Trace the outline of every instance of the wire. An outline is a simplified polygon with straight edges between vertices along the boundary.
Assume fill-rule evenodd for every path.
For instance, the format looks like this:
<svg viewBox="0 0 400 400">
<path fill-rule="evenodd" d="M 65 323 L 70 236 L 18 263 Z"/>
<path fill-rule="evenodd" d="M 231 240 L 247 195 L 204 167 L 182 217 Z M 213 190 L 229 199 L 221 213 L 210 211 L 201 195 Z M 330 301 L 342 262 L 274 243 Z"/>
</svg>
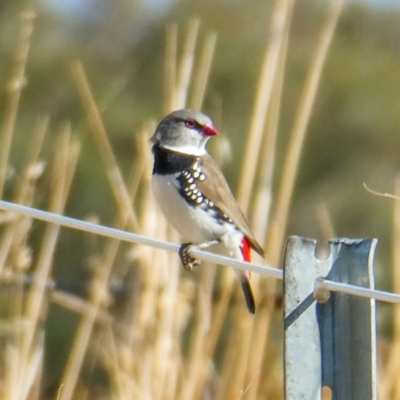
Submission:
<svg viewBox="0 0 400 400">
<path fill-rule="evenodd" d="M 171 251 L 178 252 L 180 246 L 164 241 L 157 240 L 141 235 L 120 230 L 113 228 L 76 219 L 62 215 L 25 206 L 1 200 L 0 201 L 0 209 L 11 212 L 15 212 L 32 218 L 78 230 L 107 237 L 113 238 L 129 242 L 142 244 Z M 206 261 L 214 262 L 219 264 L 231 266 L 244 270 L 252 271 L 278 279 L 283 279 L 283 274 L 282 270 L 259 264 L 246 263 L 232 258 L 198 250 L 193 250 L 192 255 Z"/>
<path fill-rule="evenodd" d="M 368 298 L 390 303 L 400 303 L 400 295 L 398 294 L 369 288 L 361 287 L 344 283 L 337 282 L 326 280 L 322 278 L 316 280 L 314 287 L 314 291 L 319 291 L 323 289 L 331 291 L 344 293 L 361 297 Z"/>
<path fill-rule="evenodd" d="M 181 246 L 164 241 L 157 240 L 141 235 L 116 229 L 102 225 L 92 223 L 57 214 L 1 200 L 0 201 L 0 209 L 7 211 L 16 213 L 47 222 L 74 229 L 90 233 L 121 240 L 133 243 L 137 243 L 171 251 L 177 252 Z M 316 280 L 314 288 L 314 292 L 320 292 L 324 290 L 344 293 L 391 303 L 400 303 L 400 295 L 394 293 L 361 287 L 344 283 L 335 282 L 321 278 Z M 277 279 L 283 279 L 283 270 L 264 265 L 243 262 L 232 258 L 198 250 L 194 250 L 192 255 L 203 260 L 212 262 L 258 273 Z"/>
</svg>

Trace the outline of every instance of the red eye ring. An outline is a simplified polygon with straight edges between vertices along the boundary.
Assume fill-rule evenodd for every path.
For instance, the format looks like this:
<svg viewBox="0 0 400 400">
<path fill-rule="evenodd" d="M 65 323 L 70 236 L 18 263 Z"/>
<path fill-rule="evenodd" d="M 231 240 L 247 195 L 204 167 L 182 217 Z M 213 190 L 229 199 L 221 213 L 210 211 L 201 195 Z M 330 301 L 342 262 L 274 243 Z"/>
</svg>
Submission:
<svg viewBox="0 0 400 400">
<path fill-rule="evenodd" d="M 189 119 L 185 120 L 185 126 L 190 129 L 192 129 L 196 127 L 196 122 L 192 119 Z"/>
</svg>

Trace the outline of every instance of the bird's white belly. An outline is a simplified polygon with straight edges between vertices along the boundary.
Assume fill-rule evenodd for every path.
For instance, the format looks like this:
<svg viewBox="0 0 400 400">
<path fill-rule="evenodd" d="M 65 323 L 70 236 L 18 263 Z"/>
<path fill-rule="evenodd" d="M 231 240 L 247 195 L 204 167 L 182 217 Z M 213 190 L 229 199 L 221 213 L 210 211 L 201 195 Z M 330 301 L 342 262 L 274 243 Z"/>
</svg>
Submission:
<svg viewBox="0 0 400 400">
<path fill-rule="evenodd" d="M 183 241 L 198 244 L 212 240 L 219 239 L 229 232 L 229 227 L 225 224 L 221 224 L 216 221 L 212 214 L 198 207 L 189 205 L 180 194 L 175 181 L 175 177 L 171 175 L 152 175 L 152 189 L 163 213 L 167 219 L 180 234 Z"/>
</svg>

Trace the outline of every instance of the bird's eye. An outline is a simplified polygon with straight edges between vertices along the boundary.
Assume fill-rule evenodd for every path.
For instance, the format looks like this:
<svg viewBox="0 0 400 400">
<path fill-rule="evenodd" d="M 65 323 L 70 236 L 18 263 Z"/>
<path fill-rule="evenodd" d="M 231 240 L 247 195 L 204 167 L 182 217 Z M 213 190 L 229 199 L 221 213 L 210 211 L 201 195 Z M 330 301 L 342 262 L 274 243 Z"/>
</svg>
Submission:
<svg viewBox="0 0 400 400">
<path fill-rule="evenodd" d="M 195 128 L 196 124 L 196 122 L 192 119 L 187 119 L 189 120 L 185 120 L 185 126 L 190 129 L 191 129 Z"/>
</svg>

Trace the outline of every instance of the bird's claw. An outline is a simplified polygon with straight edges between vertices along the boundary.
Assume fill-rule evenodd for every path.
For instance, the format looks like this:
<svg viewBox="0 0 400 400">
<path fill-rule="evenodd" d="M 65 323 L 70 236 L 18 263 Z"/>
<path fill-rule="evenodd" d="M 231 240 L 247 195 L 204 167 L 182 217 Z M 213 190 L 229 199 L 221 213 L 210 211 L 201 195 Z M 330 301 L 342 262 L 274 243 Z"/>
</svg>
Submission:
<svg viewBox="0 0 400 400">
<path fill-rule="evenodd" d="M 179 250 L 179 256 L 181 260 L 183 267 L 188 271 L 193 271 L 194 268 L 200 264 L 200 260 L 197 259 L 191 255 L 191 251 L 198 249 L 198 246 L 194 245 L 190 243 L 186 243 L 182 244 Z"/>
</svg>

